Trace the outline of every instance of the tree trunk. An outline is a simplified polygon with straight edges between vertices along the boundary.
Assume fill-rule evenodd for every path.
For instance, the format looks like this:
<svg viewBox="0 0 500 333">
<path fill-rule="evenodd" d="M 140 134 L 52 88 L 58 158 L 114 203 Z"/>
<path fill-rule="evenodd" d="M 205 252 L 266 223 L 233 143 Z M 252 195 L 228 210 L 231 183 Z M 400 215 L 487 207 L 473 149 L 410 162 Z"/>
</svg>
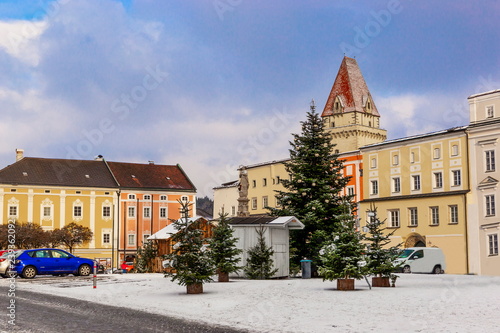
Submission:
<svg viewBox="0 0 500 333">
<path fill-rule="evenodd" d="M 337 279 L 337 290 L 354 290 L 354 279 Z"/>
<path fill-rule="evenodd" d="M 187 287 L 187 294 L 198 294 L 203 293 L 203 284 L 201 283 L 191 283 L 193 284 L 189 284 L 185 287 Z"/>
<path fill-rule="evenodd" d="M 388 277 L 372 277 L 372 286 L 375 287 L 390 287 L 390 278 Z"/>
</svg>

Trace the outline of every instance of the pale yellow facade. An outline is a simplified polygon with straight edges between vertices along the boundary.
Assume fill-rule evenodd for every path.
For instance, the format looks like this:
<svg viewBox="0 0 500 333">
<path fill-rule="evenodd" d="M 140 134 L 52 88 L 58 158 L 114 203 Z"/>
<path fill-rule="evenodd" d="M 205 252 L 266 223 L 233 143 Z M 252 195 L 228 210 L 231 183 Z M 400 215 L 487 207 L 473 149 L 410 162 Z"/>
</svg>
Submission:
<svg viewBox="0 0 500 333">
<path fill-rule="evenodd" d="M 246 166 L 249 184 L 248 193 L 249 205 L 248 210 L 251 215 L 269 214 L 269 210 L 265 207 L 278 207 L 278 204 L 275 191 L 284 191 L 285 189 L 280 180 L 291 178 L 290 177 L 283 164 L 284 160 L 280 161 L 276 161 L 254 165 Z"/>
<path fill-rule="evenodd" d="M 10 220 L 40 224 L 44 230 L 52 230 L 63 227 L 68 224 L 73 222 L 89 228 L 93 231 L 95 237 L 87 244 L 74 250 L 75 254 L 83 257 L 100 259 L 107 262 L 111 265 L 112 258 L 116 258 L 117 248 L 113 249 L 113 238 L 117 239 L 117 234 L 112 227 L 118 223 L 113 223 L 117 194 L 114 188 L 63 188 L 46 186 L 42 187 L 21 185 L 11 186 L 3 184 L 0 187 L 0 224 L 6 224 Z"/>
<path fill-rule="evenodd" d="M 392 246 L 401 242 L 403 247 L 421 246 L 438 247 L 443 250 L 447 263 L 446 272 L 454 274 L 468 273 L 466 207 L 466 195 L 469 190 L 468 175 L 467 137 L 464 127 L 397 140 L 390 140 L 383 143 L 361 148 L 364 168 L 364 178 L 363 183 L 365 198 L 360 205 L 361 228 L 368 221 L 367 212 L 374 204 L 379 218 L 386 221 L 386 226 L 391 230 L 395 230 Z"/>
<path fill-rule="evenodd" d="M 237 216 L 238 208 L 238 202 L 237 200 L 239 196 L 239 182 L 237 181 L 232 182 L 232 183 L 214 188 L 214 204 L 213 217 L 218 218 L 221 213 L 227 214 L 229 218 Z"/>
<path fill-rule="evenodd" d="M 338 154 L 357 150 L 363 146 L 381 142 L 385 140 L 387 136 L 387 131 L 380 128 L 380 116 L 375 116 L 368 112 L 356 112 L 342 113 L 335 113 L 330 116 L 324 116 L 323 120 L 326 131 L 330 133 L 332 137 L 332 142 L 336 144 L 335 148 Z"/>
<path fill-rule="evenodd" d="M 485 275 L 500 275 L 500 257 L 498 251 L 500 235 L 500 213 L 497 208 L 500 195 L 499 183 L 500 179 L 500 169 L 496 162 L 500 154 L 500 90 L 472 95 L 469 99 L 471 124 L 468 129 L 470 157 L 471 181 L 471 191 L 468 197 L 468 223 L 469 264 L 471 273 Z"/>
</svg>

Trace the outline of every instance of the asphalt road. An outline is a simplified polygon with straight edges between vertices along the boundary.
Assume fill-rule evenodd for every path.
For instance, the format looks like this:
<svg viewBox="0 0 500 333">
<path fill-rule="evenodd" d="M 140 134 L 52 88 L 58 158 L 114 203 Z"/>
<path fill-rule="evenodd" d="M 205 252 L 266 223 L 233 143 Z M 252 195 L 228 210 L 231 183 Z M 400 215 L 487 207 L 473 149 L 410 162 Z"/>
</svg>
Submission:
<svg viewBox="0 0 500 333">
<path fill-rule="evenodd" d="M 186 332 L 241 333 L 249 331 L 235 329 L 225 326 L 214 326 L 196 323 L 196 318 L 190 321 L 124 308 L 93 303 L 81 300 L 26 291 L 15 290 L 15 297 L 9 297 L 8 287 L 0 287 L 0 332 L 41 332 L 45 333 L 56 332 L 122 332 L 126 333 L 153 332 L 170 332 L 181 333 Z M 9 315 L 12 309 L 10 301 L 15 299 L 15 325 L 9 324 Z"/>
</svg>

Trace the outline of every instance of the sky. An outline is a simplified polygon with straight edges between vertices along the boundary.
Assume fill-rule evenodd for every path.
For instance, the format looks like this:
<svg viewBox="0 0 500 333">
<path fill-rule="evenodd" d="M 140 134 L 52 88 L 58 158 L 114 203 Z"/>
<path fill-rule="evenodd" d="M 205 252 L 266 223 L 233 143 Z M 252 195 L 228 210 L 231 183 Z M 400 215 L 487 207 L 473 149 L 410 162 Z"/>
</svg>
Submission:
<svg viewBox="0 0 500 333">
<path fill-rule="evenodd" d="M 15 162 L 15 149 L 23 149 L 28 157 L 92 159 L 101 154 L 108 161 L 167 164 L 180 164 L 197 188 L 199 196 L 212 196 L 212 187 L 237 179 L 237 166 L 288 158 L 291 133 L 300 133 L 300 122 L 305 120 L 311 100 L 315 100 L 318 112 L 322 111 L 344 55 L 356 58 L 381 116 L 381 127 L 387 130 L 389 140 L 467 124 L 469 119 L 467 97 L 473 94 L 500 88 L 500 1 L 430 0 L 362 0 L 358 1 L 242 0 L 114 0 L 0 1 L 0 169 Z"/>
</svg>

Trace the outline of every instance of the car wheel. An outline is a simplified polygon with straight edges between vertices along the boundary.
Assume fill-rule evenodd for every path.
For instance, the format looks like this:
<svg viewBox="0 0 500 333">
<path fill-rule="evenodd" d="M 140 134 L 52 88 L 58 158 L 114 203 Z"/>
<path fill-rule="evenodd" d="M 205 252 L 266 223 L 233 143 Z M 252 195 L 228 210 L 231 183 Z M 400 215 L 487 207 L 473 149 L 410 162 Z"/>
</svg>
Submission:
<svg viewBox="0 0 500 333">
<path fill-rule="evenodd" d="M 87 264 L 84 264 L 80 266 L 78 270 L 78 275 L 82 276 L 86 276 L 90 275 L 91 271 L 91 267 Z"/>
<path fill-rule="evenodd" d="M 433 269 L 432 273 L 435 274 L 441 274 L 442 272 L 441 266 L 437 265 L 433 268 Z"/>
<path fill-rule="evenodd" d="M 25 278 L 30 279 L 34 278 L 36 276 L 37 272 L 36 268 L 33 266 L 28 266 L 24 268 L 21 274 L 21 277 Z"/>
<path fill-rule="evenodd" d="M 407 265 L 403 267 L 403 273 L 411 273 L 411 271 L 410 266 Z"/>
</svg>

